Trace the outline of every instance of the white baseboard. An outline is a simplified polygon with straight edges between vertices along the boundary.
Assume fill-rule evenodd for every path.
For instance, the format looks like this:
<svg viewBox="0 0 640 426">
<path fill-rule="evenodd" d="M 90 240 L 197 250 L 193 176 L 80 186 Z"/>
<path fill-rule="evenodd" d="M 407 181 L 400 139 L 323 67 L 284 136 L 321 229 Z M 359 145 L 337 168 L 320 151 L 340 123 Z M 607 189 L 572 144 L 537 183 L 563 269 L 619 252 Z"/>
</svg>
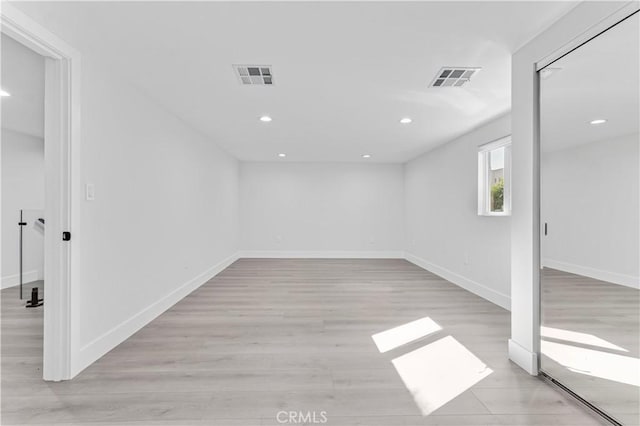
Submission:
<svg viewBox="0 0 640 426">
<path fill-rule="evenodd" d="M 10 275 L 2 277 L 1 282 L 1 288 L 3 289 L 13 287 L 19 285 L 19 274 L 13 274 L 15 275 Z M 38 280 L 39 274 L 39 270 L 28 271 L 23 273 L 23 285 Z"/>
<path fill-rule="evenodd" d="M 72 367 L 71 379 L 98 359 L 131 336 L 157 317 L 202 285 L 218 274 L 238 259 L 238 253 L 235 253 L 184 284 L 172 292 L 158 300 L 146 308 L 82 347 L 80 349 L 77 360 Z"/>
<path fill-rule="evenodd" d="M 526 349 L 516 342 L 509 338 L 508 347 L 509 359 L 519 366 L 532 375 L 538 375 L 538 359 L 537 354 Z"/>
<path fill-rule="evenodd" d="M 622 274 L 608 271 L 569 263 L 550 259 L 542 259 L 541 264 L 546 267 L 595 279 L 630 287 L 636 289 L 640 289 L 640 277 Z"/>
<path fill-rule="evenodd" d="M 405 253 L 405 259 L 410 262 L 451 282 L 489 301 L 507 310 L 511 309 L 511 300 L 509 296 L 494 290 L 484 285 L 444 268 L 427 261 L 410 253 Z"/>
<path fill-rule="evenodd" d="M 404 258 L 404 252 L 400 251 L 296 251 L 274 250 L 249 250 L 240 252 L 240 258 L 328 258 L 326 259 L 335 258 L 368 259 L 376 259 L 389 258 L 400 259 Z"/>
</svg>

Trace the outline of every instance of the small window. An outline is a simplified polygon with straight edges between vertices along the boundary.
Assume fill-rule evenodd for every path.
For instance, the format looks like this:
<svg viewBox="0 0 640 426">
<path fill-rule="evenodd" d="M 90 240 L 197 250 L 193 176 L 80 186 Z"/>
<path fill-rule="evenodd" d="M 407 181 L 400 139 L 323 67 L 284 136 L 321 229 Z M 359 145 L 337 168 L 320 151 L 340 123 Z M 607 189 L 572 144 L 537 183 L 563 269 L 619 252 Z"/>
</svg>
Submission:
<svg viewBox="0 0 640 426">
<path fill-rule="evenodd" d="M 506 216 L 511 214 L 511 137 L 506 137 L 496 141 L 480 146 L 478 152 L 478 214 L 486 216 Z"/>
</svg>

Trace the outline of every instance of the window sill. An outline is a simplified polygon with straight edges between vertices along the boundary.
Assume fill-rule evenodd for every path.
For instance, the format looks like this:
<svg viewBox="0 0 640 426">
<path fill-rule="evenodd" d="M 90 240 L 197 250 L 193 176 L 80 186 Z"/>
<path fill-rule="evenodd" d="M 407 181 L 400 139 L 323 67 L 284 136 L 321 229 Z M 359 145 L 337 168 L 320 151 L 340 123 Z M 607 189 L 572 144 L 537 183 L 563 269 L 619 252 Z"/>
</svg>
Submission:
<svg viewBox="0 0 640 426">
<path fill-rule="evenodd" d="M 487 212 L 483 213 L 479 213 L 478 215 L 480 216 L 491 217 L 507 217 L 511 216 L 511 212 Z"/>
</svg>

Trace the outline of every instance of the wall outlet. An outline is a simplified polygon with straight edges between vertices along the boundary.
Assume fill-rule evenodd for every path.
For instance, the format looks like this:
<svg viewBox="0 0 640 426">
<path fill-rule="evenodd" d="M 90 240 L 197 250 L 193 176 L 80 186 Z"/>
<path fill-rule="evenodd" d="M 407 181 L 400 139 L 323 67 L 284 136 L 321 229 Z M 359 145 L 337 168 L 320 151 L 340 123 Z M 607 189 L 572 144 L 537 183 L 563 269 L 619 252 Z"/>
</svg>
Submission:
<svg viewBox="0 0 640 426">
<path fill-rule="evenodd" d="M 85 187 L 85 197 L 87 201 L 91 201 L 95 200 L 95 188 L 94 184 L 88 183 L 87 183 Z"/>
</svg>

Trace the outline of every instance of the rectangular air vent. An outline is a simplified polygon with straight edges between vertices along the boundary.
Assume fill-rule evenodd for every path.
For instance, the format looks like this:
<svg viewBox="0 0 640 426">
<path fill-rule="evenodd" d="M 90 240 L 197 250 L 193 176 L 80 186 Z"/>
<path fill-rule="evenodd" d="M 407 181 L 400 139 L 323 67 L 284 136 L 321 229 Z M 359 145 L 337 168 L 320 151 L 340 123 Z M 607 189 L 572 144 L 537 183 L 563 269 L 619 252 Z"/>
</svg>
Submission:
<svg viewBox="0 0 640 426">
<path fill-rule="evenodd" d="M 272 69 L 271 65 L 235 65 L 233 66 L 242 85 L 273 85 L 274 83 Z"/>
<path fill-rule="evenodd" d="M 474 67 L 443 67 L 436 75 L 429 87 L 459 87 L 469 82 L 472 76 L 480 70 L 480 68 Z"/>
</svg>

